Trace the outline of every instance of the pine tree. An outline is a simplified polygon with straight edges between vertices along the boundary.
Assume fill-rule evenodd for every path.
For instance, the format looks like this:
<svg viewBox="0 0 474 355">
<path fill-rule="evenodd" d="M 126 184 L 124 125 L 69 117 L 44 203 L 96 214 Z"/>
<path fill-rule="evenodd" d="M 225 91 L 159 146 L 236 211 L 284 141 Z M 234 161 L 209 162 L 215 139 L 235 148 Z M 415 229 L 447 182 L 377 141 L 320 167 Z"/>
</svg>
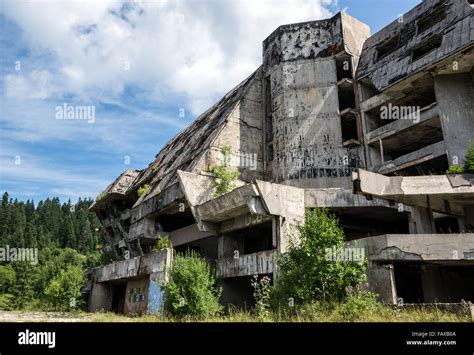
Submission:
<svg viewBox="0 0 474 355">
<path fill-rule="evenodd" d="M 9 229 L 8 227 L 10 223 L 10 213 L 9 196 L 7 192 L 4 192 L 0 206 L 0 246 L 4 246 L 6 243 L 7 234 Z"/>
</svg>

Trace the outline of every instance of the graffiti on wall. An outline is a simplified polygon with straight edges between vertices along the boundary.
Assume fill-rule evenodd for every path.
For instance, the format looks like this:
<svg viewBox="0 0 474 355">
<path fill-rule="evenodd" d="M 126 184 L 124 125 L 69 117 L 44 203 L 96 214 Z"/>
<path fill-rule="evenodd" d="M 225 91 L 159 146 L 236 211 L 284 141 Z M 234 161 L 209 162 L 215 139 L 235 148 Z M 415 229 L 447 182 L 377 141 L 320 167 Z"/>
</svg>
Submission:
<svg viewBox="0 0 474 355">
<path fill-rule="evenodd" d="M 146 311 L 147 305 L 148 283 L 148 279 L 143 279 L 139 280 L 132 280 L 127 283 L 127 286 L 125 300 L 125 313 L 131 313 L 142 314 Z"/>
<path fill-rule="evenodd" d="M 133 304 L 144 301 L 144 295 L 142 290 L 141 287 L 136 287 L 138 288 L 130 288 L 128 291 L 128 302 L 129 304 Z"/>
</svg>

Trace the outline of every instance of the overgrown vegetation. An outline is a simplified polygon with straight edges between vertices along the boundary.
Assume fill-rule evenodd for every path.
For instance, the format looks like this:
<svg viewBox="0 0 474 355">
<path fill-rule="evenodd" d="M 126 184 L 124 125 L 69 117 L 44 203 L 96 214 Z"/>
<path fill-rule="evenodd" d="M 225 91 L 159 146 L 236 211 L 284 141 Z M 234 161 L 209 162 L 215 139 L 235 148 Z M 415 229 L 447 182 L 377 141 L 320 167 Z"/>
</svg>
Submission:
<svg viewBox="0 0 474 355">
<path fill-rule="evenodd" d="M 271 284 L 271 280 L 268 276 L 264 276 L 259 279 L 258 275 L 254 275 L 251 282 L 251 286 L 253 287 L 254 291 L 253 295 L 255 299 L 256 303 L 255 309 L 257 315 L 259 319 L 264 319 L 268 317 L 270 312 L 270 305 L 271 289 L 272 291 Z"/>
<path fill-rule="evenodd" d="M 166 236 L 162 236 L 158 239 L 153 247 L 154 252 L 155 251 L 158 251 L 163 249 L 170 248 L 171 247 L 171 243 L 168 235 L 164 235 Z"/>
<path fill-rule="evenodd" d="M 149 190 L 150 187 L 149 184 L 146 184 L 142 185 L 142 186 L 138 188 L 137 193 L 138 197 L 140 197 Z"/>
<path fill-rule="evenodd" d="M 350 321 L 347 317 L 347 303 L 328 303 L 316 301 L 305 305 L 295 307 L 294 312 L 270 311 L 264 321 L 271 322 L 388 322 L 465 322 L 470 322 L 470 315 L 466 312 L 460 313 L 448 312 L 439 308 L 434 308 L 422 306 L 415 308 L 388 306 L 377 304 L 377 311 L 366 311 L 373 309 L 371 304 L 361 309 L 360 304 L 364 302 L 364 296 L 353 296 L 358 298 L 358 311 L 351 314 Z M 237 310 L 233 309 L 227 314 L 204 318 L 186 318 L 173 316 L 169 314 L 154 316 L 147 315 L 139 317 L 135 315 L 125 315 L 108 312 L 88 313 L 79 312 L 62 314 L 62 319 L 71 321 L 92 322 L 181 322 L 185 321 L 194 322 L 260 322 L 264 320 L 256 317 L 254 311 Z M 58 315 L 44 314 L 40 320 L 58 322 Z M 26 320 L 30 319 L 26 313 L 22 312 L 17 315 L 18 320 Z"/>
<path fill-rule="evenodd" d="M 451 165 L 447 171 L 446 170 L 446 174 L 461 174 L 465 171 L 464 170 L 461 166 L 454 164 L 456 165 Z"/>
<path fill-rule="evenodd" d="M 469 148 L 465 158 L 464 168 L 464 172 L 474 174 L 474 141 L 472 141 Z"/>
<path fill-rule="evenodd" d="M 338 260 L 332 257 L 328 259 L 328 251 L 339 251 L 344 245 L 344 234 L 336 218 L 328 214 L 327 209 L 307 209 L 305 219 L 305 223 L 299 227 L 300 236 L 298 240 L 291 240 L 288 251 L 279 258 L 278 263 L 279 273 L 277 285 L 272 295 L 272 303 L 274 307 L 288 306 L 294 304 L 302 304 L 318 300 L 329 302 L 336 301 L 344 301 L 347 296 L 347 288 L 356 286 L 365 281 L 365 260 L 357 261 Z"/>
<path fill-rule="evenodd" d="M 455 164 L 450 166 L 449 169 L 445 172 L 448 174 L 461 174 L 465 173 L 474 174 L 474 142 L 473 140 L 470 144 L 468 151 L 464 159 L 464 166 L 462 167 L 459 165 Z"/>
<path fill-rule="evenodd" d="M 216 197 L 228 192 L 235 188 L 235 180 L 239 177 L 240 173 L 237 171 L 233 171 L 228 167 L 230 166 L 231 148 L 230 146 L 222 146 L 221 149 L 222 159 L 222 163 L 218 165 L 214 166 L 209 169 L 209 172 L 213 174 L 216 178 L 213 180 L 214 194 Z"/>
<path fill-rule="evenodd" d="M 165 291 L 165 310 L 173 316 L 182 317 L 188 316 L 198 318 L 212 317 L 217 315 L 222 312 L 223 308 L 219 302 L 221 291 L 216 285 L 217 281 L 209 264 L 194 251 L 188 251 L 183 255 L 177 254 L 174 259 L 168 282 L 164 287 Z"/>
</svg>

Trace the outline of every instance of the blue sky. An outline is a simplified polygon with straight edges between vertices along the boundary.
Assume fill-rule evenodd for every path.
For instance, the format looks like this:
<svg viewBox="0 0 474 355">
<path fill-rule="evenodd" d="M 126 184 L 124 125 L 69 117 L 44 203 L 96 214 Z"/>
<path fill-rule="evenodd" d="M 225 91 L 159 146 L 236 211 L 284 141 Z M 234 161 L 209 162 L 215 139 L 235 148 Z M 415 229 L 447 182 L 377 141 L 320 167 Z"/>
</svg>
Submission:
<svg viewBox="0 0 474 355">
<path fill-rule="evenodd" d="M 416 0 L 385 0 L 253 1 L 249 0 L 227 1 L 174 1 L 160 0 L 144 2 L 94 1 L 71 2 L 47 1 L 35 2 L 6 0 L 2 2 L 0 13 L 0 72 L 2 84 L 0 90 L 0 189 L 21 200 L 59 196 L 63 201 L 80 197 L 94 197 L 125 169 L 144 169 L 170 138 L 190 123 L 199 114 L 257 68 L 261 60 L 261 41 L 280 24 L 324 18 L 342 10 L 370 25 L 373 33 L 420 2 Z M 94 118 L 84 119 L 77 112 L 70 121 L 57 119 L 56 112 L 65 104 L 71 107 L 94 108 Z"/>
</svg>

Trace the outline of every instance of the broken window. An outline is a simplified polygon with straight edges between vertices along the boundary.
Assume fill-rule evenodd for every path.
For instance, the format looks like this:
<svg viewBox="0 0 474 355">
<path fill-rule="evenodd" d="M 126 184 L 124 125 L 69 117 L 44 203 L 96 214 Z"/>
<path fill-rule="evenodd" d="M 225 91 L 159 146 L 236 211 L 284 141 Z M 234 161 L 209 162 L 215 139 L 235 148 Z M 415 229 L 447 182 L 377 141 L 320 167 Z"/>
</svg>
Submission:
<svg viewBox="0 0 474 355">
<path fill-rule="evenodd" d="M 356 118 L 355 113 L 352 111 L 346 114 L 342 115 L 341 113 L 341 119 L 342 139 L 343 143 L 346 142 L 353 140 L 351 141 L 358 141 L 359 139 L 358 135 Z"/>
<path fill-rule="evenodd" d="M 338 83 L 338 87 L 339 107 L 341 112 L 345 110 L 346 109 L 354 109 L 355 107 L 355 97 L 353 85 L 352 80 L 347 79 L 343 79 Z"/>
<path fill-rule="evenodd" d="M 440 22 L 446 18 L 446 15 L 445 8 L 443 7 L 426 16 L 417 21 L 417 35 L 422 33 L 436 24 Z"/>
<path fill-rule="evenodd" d="M 447 215 L 437 214 L 434 219 L 436 231 L 436 233 L 444 234 L 459 233 L 460 233 L 459 223 L 457 217 Z M 449 201 L 444 200 L 447 202 Z"/>
<path fill-rule="evenodd" d="M 376 48 L 377 54 L 376 61 L 377 61 L 387 56 L 393 52 L 398 49 L 400 37 L 400 35 L 398 34 Z"/>
<path fill-rule="evenodd" d="M 433 36 L 432 36 L 426 40 L 413 50 L 412 62 L 413 61 L 415 61 L 423 57 L 434 50 L 440 47 L 442 43 L 443 34 L 437 34 Z"/>
</svg>

